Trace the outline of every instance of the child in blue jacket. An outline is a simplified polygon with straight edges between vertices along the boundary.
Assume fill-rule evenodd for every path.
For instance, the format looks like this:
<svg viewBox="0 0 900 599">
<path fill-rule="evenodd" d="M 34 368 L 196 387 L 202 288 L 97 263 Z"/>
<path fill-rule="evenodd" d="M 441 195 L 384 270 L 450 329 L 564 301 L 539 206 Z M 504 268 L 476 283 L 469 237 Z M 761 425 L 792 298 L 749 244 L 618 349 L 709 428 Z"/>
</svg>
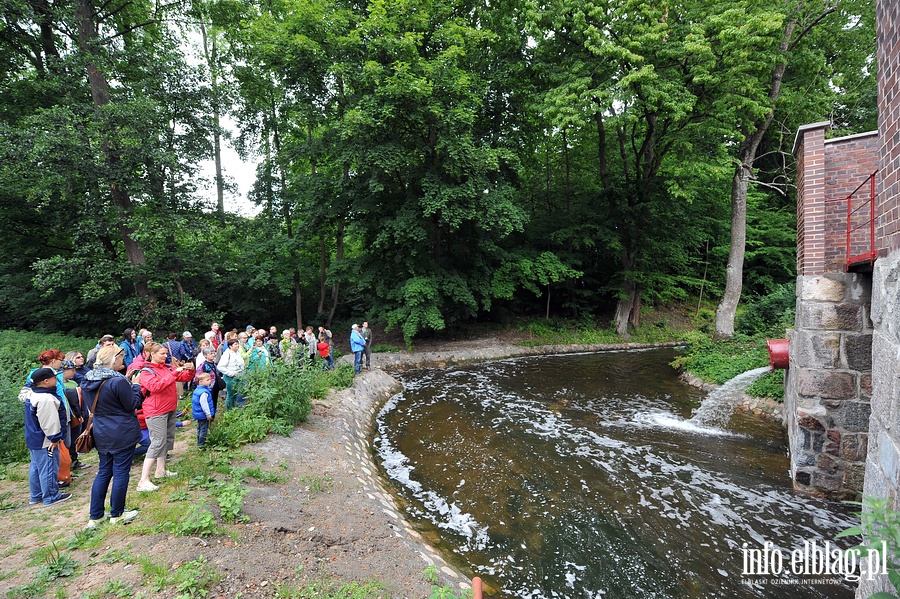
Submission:
<svg viewBox="0 0 900 599">
<path fill-rule="evenodd" d="M 214 419 L 215 413 L 215 404 L 212 398 L 212 392 L 209 386 L 212 378 L 208 372 L 201 372 L 196 375 L 196 381 L 198 386 L 194 391 L 192 397 L 192 414 L 197 423 L 197 439 L 198 447 L 204 447 L 210 423 Z"/>
</svg>

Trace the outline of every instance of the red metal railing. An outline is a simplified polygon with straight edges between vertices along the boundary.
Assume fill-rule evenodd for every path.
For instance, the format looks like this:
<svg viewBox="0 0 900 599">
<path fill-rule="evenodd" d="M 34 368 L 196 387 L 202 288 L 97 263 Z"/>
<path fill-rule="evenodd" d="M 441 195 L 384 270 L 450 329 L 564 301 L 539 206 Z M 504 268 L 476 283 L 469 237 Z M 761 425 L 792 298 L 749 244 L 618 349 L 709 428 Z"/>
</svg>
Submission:
<svg viewBox="0 0 900 599">
<path fill-rule="evenodd" d="M 855 267 L 874 263 L 877 256 L 875 230 L 876 214 L 876 177 L 878 170 L 869 175 L 853 192 L 838 201 L 847 201 L 847 213 L 845 251 L 846 261 L 845 270 L 849 271 Z"/>
</svg>

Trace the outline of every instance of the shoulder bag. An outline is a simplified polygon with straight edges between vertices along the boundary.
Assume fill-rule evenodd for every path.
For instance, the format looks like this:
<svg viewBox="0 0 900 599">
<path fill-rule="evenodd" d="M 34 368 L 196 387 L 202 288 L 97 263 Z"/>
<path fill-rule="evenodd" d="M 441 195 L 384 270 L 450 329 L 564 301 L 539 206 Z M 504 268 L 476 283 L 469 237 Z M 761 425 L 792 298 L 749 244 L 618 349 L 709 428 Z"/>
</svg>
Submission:
<svg viewBox="0 0 900 599">
<path fill-rule="evenodd" d="M 106 378 L 98 387 L 85 430 L 80 434 L 75 443 L 76 451 L 79 453 L 86 453 L 94 449 L 94 440 L 92 431 L 94 415 L 99 397 L 103 386 L 110 379 Z"/>
</svg>

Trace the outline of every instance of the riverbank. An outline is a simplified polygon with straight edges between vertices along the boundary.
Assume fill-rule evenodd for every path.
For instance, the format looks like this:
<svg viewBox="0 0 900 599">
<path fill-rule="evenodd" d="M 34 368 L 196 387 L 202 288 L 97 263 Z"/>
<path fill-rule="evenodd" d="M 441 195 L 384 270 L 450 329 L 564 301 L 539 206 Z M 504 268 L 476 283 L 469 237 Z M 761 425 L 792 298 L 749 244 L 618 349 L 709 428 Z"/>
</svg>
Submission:
<svg viewBox="0 0 900 599">
<path fill-rule="evenodd" d="M 172 572 L 200 560 L 214 574 L 207 587 L 210 597 L 290 597 L 335 596 L 315 589 L 368 588 L 360 597 L 430 597 L 433 581 L 457 593 L 470 583 L 462 573 L 448 566 L 428 542 L 406 522 L 375 467 L 369 443 L 373 414 L 400 386 L 386 371 L 425 366 L 446 367 L 458 364 L 531 355 L 652 348 L 642 344 L 523 346 L 488 338 L 433 347 L 420 346 L 420 351 L 372 355 L 374 370 L 363 372 L 349 389 L 333 393 L 316 403 L 309 419 L 288 437 L 274 436 L 240 451 L 234 466 L 257 467 L 273 475 L 249 481 L 241 513 L 248 521 L 221 525 L 219 534 L 209 537 L 177 535 L 147 522 L 153 518 L 175 523 L 196 500 L 195 482 L 183 476 L 165 482 L 159 494 L 167 498 L 160 507 L 144 508 L 145 498 L 133 491 L 137 476 L 134 470 L 127 505 L 146 511 L 129 527 L 104 527 L 95 541 L 72 545 L 71 540 L 87 521 L 89 491 L 95 471 L 88 470 L 72 484 L 73 499 L 52 510 L 27 506 L 27 469 L 23 466 L 0 483 L 0 497 L 9 492 L 9 509 L 0 510 L 0 541 L 6 549 L 0 552 L 0 590 L 21 589 L 35 580 L 48 555 L 48 548 L 56 547 L 78 565 L 71 575 L 55 579 L 47 597 L 59 588 L 64 596 L 108 596 L 100 593 L 113 580 L 134 591 L 162 598 L 179 595 L 175 586 L 162 587 L 140 559 L 152 559 L 155 566 Z M 192 444 L 193 429 L 180 430 L 172 470 L 199 456 Z M 86 459 L 96 464 L 96 453 Z"/>
</svg>

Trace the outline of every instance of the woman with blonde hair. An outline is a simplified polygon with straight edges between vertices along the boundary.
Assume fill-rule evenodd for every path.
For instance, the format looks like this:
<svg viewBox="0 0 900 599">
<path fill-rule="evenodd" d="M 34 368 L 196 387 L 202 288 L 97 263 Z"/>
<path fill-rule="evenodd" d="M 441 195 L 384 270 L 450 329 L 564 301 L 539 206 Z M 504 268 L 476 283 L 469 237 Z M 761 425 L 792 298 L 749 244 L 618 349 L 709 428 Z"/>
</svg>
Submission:
<svg viewBox="0 0 900 599">
<path fill-rule="evenodd" d="M 130 479 L 130 470 L 136 445 L 141 439 L 141 431 L 135 411 L 141 404 L 140 385 L 130 383 L 119 371 L 124 365 L 125 349 L 114 345 L 101 348 L 98 352 L 93 369 L 86 374 L 83 389 L 85 405 L 93 405 L 93 420 L 92 429 L 95 446 L 100 458 L 97 475 L 92 486 L 88 528 L 94 528 L 103 523 L 106 497 L 112 481 L 112 489 L 110 496 L 110 523 L 129 523 L 138 515 L 137 510 L 126 510 L 125 505 L 127 490 Z"/>
</svg>

